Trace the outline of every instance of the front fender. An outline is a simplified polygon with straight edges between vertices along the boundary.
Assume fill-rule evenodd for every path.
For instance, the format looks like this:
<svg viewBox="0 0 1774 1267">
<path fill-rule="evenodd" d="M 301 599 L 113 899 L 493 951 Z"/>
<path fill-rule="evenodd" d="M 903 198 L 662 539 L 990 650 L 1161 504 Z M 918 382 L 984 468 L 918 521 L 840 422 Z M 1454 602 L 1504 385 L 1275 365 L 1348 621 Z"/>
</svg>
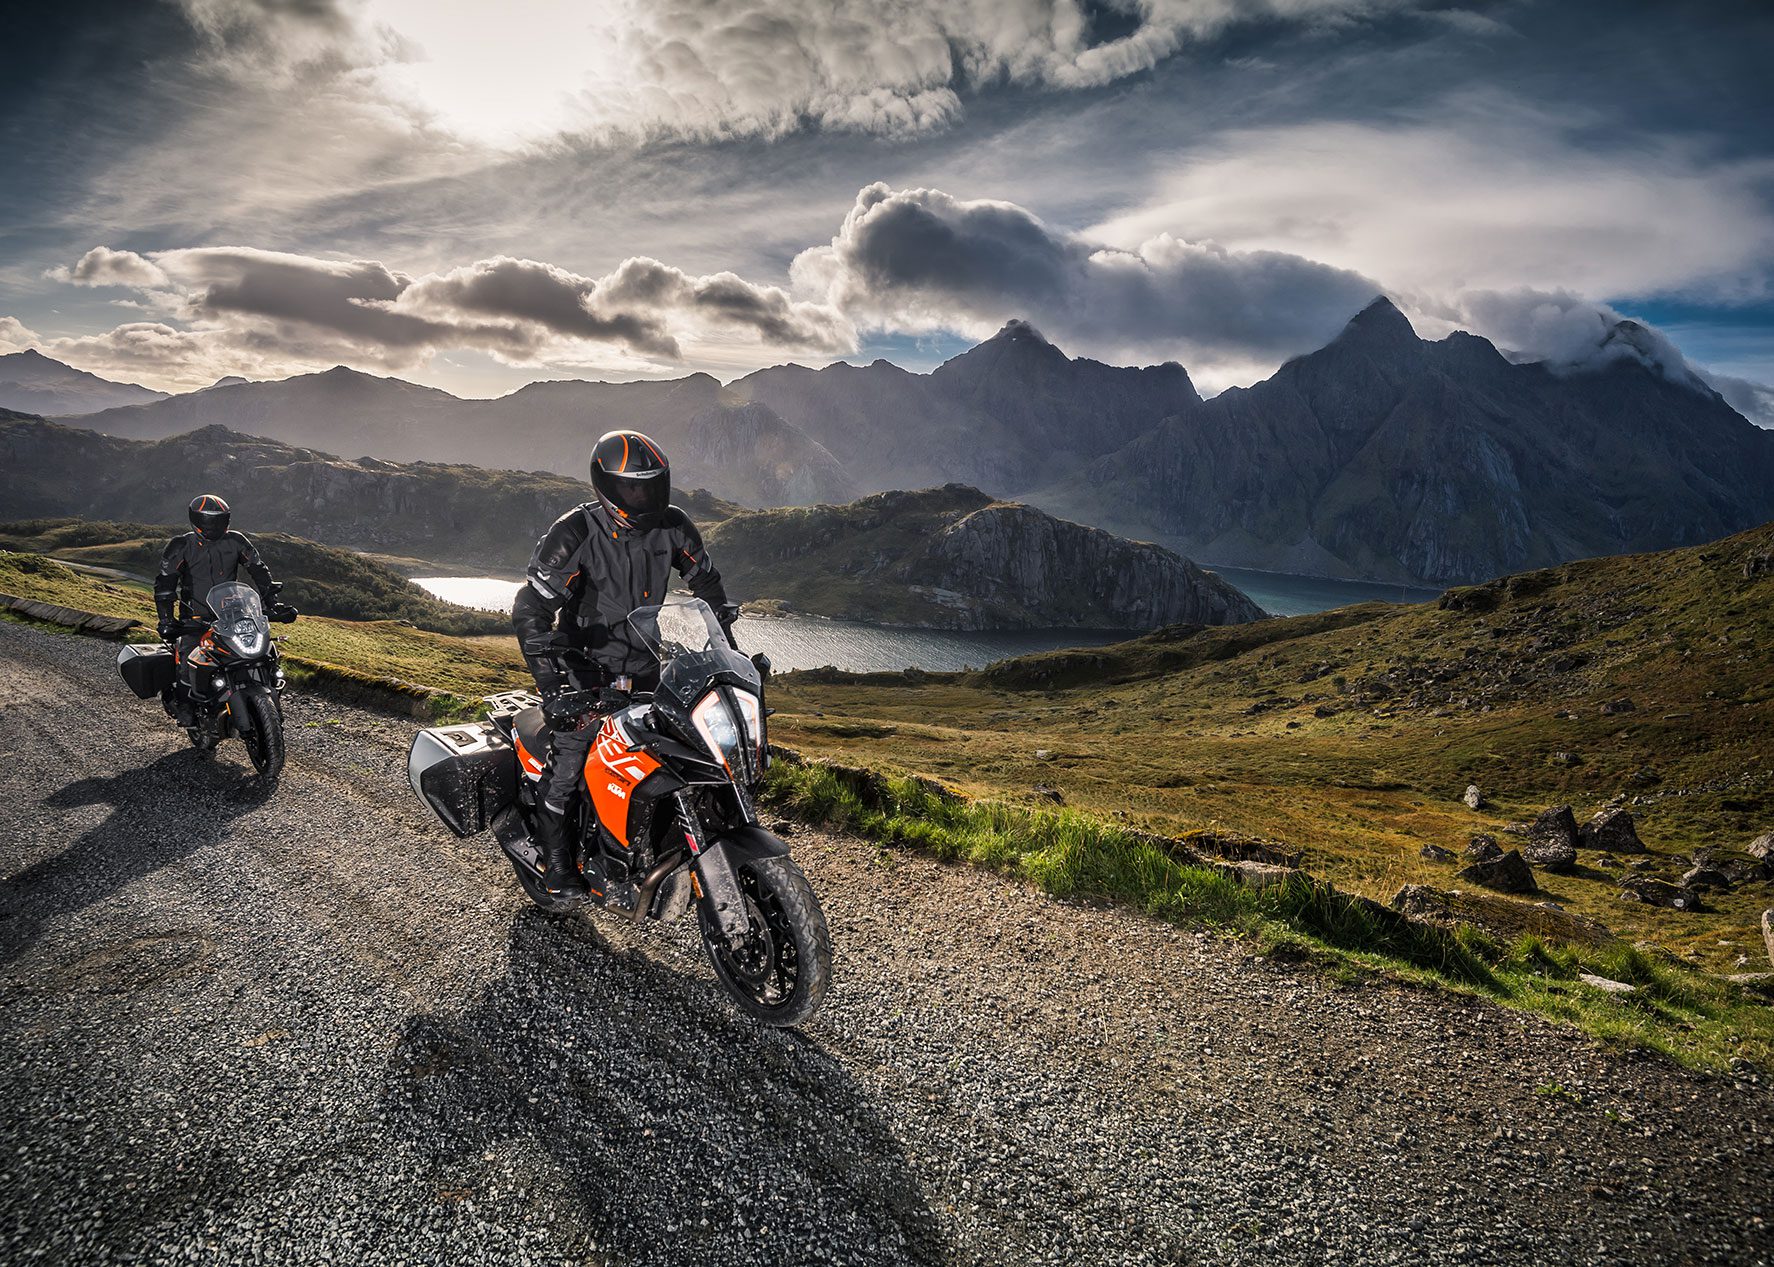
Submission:
<svg viewBox="0 0 1774 1267">
<path fill-rule="evenodd" d="M 228 711 L 238 731 L 243 735 L 250 733 L 254 730 L 252 711 L 245 706 L 245 701 L 248 695 L 273 696 L 272 692 L 265 687 L 256 683 L 237 686 L 231 691 L 228 701 Z"/>
<path fill-rule="evenodd" d="M 727 844 L 736 861 L 753 860 L 789 855 L 789 847 L 779 837 L 759 826 L 749 825 L 725 831 L 718 839 Z"/>
</svg>

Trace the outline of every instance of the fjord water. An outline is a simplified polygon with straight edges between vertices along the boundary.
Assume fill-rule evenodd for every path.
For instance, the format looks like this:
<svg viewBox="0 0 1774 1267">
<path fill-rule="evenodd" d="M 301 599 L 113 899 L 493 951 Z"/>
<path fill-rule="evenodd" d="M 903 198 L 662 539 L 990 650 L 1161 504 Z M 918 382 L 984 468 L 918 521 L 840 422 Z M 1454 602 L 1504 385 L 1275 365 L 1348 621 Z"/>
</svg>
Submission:
<svg viewBox="0 0 1774 1267">
<path fill-rule="evenodd" d="M 1127 631 L 1055 629 L 973 632 L 896 628 L 798 615 L 742 619 L 736 635 L 745 651 L 765 651 L 779 670 L 831 667 L 855 671 L 894 671 L 913 667 L 940 672 L 980 666 L 1007 657 L 1070 646 L 1103 645 L 1132 637 Z M 1415 602 L 1434 596 L 1433 591 L 1230 569 L 1215 569 L 1273 615 L 1294 615 L 1365 601 Z M 520 582 L 492 577 L 422 577 L 413 582 L 443 600 L 465 606 L 508 612 Z"/>
</svg>

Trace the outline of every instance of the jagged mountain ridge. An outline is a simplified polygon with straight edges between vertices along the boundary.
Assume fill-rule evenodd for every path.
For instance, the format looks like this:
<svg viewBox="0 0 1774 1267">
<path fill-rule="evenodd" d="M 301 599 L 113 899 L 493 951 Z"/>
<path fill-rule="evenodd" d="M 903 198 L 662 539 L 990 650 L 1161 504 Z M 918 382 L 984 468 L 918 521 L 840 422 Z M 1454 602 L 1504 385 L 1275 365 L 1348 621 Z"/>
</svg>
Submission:
<svg viewBox="0 0 1774 1267">
<path fill-rule="evenodd" d="M 770 367 L 723 387 L 709 375 L 619 384 L 569 381 L 532 384 L 497 400 L 479 402 L 342 368 L 276 383 L 243 383 L 73 420 L 105 432 L 153 439 L 212 422 L 332 451 L 580 473 L 593 438 L 616 425 L 647 430 L 671 450 L 680 481 L 753 506 L 847 501 L 859 494 L 959 481 L 1029 502 L 1066 518 L 1157 541 L 1212 563 L 1431 585 L 1468 581 L 1588 555 L 1675 546 L 1729 533 L 1774 515 L 1774 434 L 1757 429 L 1696 378 L 1670 379 L 1638 357 L 1631 323 L 1620 323 L 1621 356 L 1588 370 L 1565 371 L 1509 361 L 1486 340 L 1465 333 L 1425 342 L 1388 300 L 1368 306 L 1328 346 L 1289 362 L 1267 381 L 1202 401 L 1181 365 L 1119 368 L 1068 356 L 1021 321 L 925 375 L 889 364 Z"/>
<path fill-rule="evenodd" d="M 1035 503 L 1120 530 L 1151 533 L 1200 557 L 1230 564 L 1437 585 L 1477 579 L 1582 558 L 1712 540 L 1774 516 L 1774 434 L 1759 429 L 1698 383 L 1673 381 L 1636 358 L 1621 358 L 1591 370 L 1557 373 L 1542 364 L 1512 364 L 1486 340 L 1459 331 L 1436 343 L 1419 339 L 1403 314 L 1383 298 L 1362 311 L 1327 347 L 1290 361 L 1264 383 L 1223 392 L 1092 465 L 1081 483 L 1036 494 Z"/>
</svg>

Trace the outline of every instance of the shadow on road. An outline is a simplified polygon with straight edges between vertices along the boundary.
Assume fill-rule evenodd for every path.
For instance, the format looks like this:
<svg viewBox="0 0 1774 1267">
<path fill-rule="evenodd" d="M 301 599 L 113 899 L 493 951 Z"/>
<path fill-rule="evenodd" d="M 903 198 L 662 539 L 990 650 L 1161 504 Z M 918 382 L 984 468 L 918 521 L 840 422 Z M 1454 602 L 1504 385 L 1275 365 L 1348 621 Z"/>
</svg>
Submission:
<svg viewBox="0 0 1774 1267">
<path fill-rule="evenodd" d="M 439 1194 L 472 1195 L 482 1215 L 512 1225 L 549 1229 L 556 1253 L 612 1252 L 621 1261 L 802 1263 L 827 1260 L 854 1264 L 944 1262 L 935 1223 L 905 1156 L 864 1087 L 818 1045 L 798 1034 L 761 1028 L 724 1002 L 711 977 L 683 973 L 605 943 L 586 920 L 553 918 L 528 909 L 513 923 L 506 976 L 486 988 L 460 1017 L 422 1016 L 410 1022 L 393 1052 L 385 1108 L 394 1134 L 414 1143 Z M 514 1148 L 526 1160 L 509 1175 Z"/>
<path fill-rule="evenodd" d="M 108 898 L 132 882 L 222 839 L 231 821 L 260 802 L 257 777 L 244 777 L 192 749 L 170 753 L 142 769 L 78 780 L 50 792 L 40 803 L 50 811 L 102 805 L 112 810 L 103 822 L 72 840 L 64 850 L 0 881 L 0 964 L 14 960 L 36 942 L 46 924 Z M 57 815 L 43 816 L 53 824 Z"/>
</svg>

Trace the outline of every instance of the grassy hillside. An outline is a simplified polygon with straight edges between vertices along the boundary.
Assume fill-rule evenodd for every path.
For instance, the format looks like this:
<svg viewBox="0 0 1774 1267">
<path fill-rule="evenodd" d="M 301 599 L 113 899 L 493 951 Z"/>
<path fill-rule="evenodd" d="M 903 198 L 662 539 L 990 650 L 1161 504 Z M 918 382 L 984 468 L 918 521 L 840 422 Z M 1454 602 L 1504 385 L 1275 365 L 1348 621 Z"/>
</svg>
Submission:
<svg viewBox="0 0 1774 1267">
<path fill-rule="evenodd" d="M 1774 826 L 1774 524 L 1702 548 L 1581 562 L 1446 594 L 1439 606 L 1370 605 L 1225 629 L 1175 628 L 1117 646 L 1031 656 L 963 675 L 801 673 L 777 681 L 775 736 L 810 752 L 882 770 L 933 777 L 974 796 L 1023 805 L 1049 804 L 1053 794 L 1086 813 L 1160 831 L 1229 830 L 1278 839 L 1305 853 L 1306 866 L 1348 889 L 1386 900 L 1407 882 L 1450 887 L 1458 865 L 1421 858 L 1425 844 L 1459 852 L 1470 838 L 1568 802 L 1581 822 L 1616 797 L 1637 816 L 1655 876 L 1676 879 L 1699 848 L 1738 849 Z M 1542 898 L 1601 921 L 1628 939 L 1651 938 L 1718 970 L 1768 968 L 1757 920 L 1774 895 L 1767 882 L 1707 895 L 1705 912 L 1673 911 L 1619 900 L 1620 874 L 1586 851 L 1575 875 L 1541 875 Z M 1469 782 L 1479 785 L 1487 805 L 1475 813 L 1459 799 Z"/>
<path fill-rule="evenodd" d="M 251 534 L 273 574 L 287 585 L 282 596 L 305 613 L 358 621 L 405 621 L 434 632 L 467 636 L 505 634 L 511 629 L 507 617 L 442 602 L 386 566 L 355 553 L 276 532 Z M 110 568 L 147 578 L 155 574 L 166 540 L 182 528 L 50 518 L 0 524 L 0 549 L 46 554 L 74 563 Z"/>
</svg>

